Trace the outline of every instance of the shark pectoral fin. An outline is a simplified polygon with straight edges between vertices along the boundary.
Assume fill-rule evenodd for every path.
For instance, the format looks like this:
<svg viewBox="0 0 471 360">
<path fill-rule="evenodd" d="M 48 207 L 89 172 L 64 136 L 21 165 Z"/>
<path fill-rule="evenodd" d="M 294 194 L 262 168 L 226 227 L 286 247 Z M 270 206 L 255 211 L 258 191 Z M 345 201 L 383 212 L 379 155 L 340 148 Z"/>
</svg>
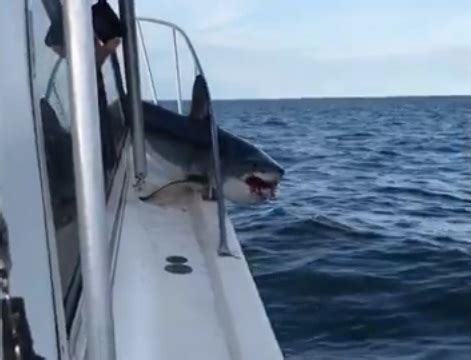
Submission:
<svg viewBox="0 0 471 360">
<path fill-rule="evenodd" d="M 149 202 L 160 206 L 179 203 L 181 200 L 195 192 L 202 191 L 207 185 L 206 177 L 192 176 L 187 177 L 189 178 L 173 181 L 161 187 L 147 195 L 139 197 L 140 201 Z"/>
</svg>

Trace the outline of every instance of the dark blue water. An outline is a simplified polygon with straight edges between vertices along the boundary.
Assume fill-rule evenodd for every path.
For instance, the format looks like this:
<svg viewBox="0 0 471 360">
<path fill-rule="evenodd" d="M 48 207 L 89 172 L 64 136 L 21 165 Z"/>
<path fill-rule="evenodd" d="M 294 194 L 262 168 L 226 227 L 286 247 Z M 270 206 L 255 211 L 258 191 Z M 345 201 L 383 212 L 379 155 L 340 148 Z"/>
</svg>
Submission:
<svg viewBox="0 0 471 360">
<path fill-rule="evenodd" d="M 471 359 L 471 98 L 428 98 L 258 101 L 217 102 L 216 109 L 223 126 L 257 143 L 287 168 L 287 174 L 281 186 L 278 200 L 261 206 L 232 209 L 233 219 L 277 337 L 287 359 Z"/>
</svg>

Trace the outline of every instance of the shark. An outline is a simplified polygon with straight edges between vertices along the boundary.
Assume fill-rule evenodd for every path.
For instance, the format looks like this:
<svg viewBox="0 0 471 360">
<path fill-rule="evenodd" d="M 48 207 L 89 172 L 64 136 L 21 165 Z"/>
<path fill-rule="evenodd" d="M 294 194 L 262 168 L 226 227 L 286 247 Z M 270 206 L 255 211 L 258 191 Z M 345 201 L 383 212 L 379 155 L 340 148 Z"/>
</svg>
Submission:
<svg viewBox="0 0 471 360">
<path fill-rule="evenodd" d="M 150 153 L 159 156 L 176 167 L 186 175 L 182 181 L 206 183 L 210 186 L 214 185 L 214 170 L 212 152 L 210 117 L 212 113 L 208 89 L 205 80 L 202 76 L 197 76 L 194 83 L 191 110 L 188 115 L 181 115 L 148 101 L 142 101 L 146 145 Z M 259 147 L 248 141 L 228 131 L 218 127 L 219 153 L 221 168 L 221 177 L 224 197 L 232 202 L 240 204 L 257 204 L 275 198 L 278 186 L 285 172 L 282 166 Z"/>
</svg>

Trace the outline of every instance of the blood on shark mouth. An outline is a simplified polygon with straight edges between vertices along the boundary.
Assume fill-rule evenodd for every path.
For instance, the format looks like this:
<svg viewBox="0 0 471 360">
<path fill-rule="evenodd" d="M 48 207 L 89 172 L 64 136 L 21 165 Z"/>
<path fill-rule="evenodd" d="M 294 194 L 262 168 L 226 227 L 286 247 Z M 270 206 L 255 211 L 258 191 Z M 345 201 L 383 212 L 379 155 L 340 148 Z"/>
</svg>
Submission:
<svg viewBox="0 0 471 360">
<path fill-rule="evenodd" d="M 267 181 L 255 175 L 250 175 L 245 179 L 245 183 L 249 186 L 250 192 L 259 196 L 263 198 L 275 198 L 276 190 L 278 184 L 277 181 Z"/>
</svg>

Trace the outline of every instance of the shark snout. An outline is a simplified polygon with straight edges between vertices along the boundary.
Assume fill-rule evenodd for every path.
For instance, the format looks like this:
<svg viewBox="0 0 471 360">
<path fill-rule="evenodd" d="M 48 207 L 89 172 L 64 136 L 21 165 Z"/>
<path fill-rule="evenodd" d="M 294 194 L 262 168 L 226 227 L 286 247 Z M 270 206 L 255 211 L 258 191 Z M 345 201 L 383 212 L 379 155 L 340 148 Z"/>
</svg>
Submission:
<svg viewBox="0 0 471 360">
<path fill-rule="evenodd" d="M 285 174 L 285 171 L 283 167 L 277 162 L 273 160 L 270 164 L 261 170 L 261 173 L 266 175 L 264 176 L 271 178 L 271 181 L 277 184 L 278 185 L 281 181 Z"/>
<path fill-rule="evenodd" d="M 278 179 L 279 182 L 284 175 L 285 175 L 285 171 L 283 167 L 277 163 L 275 161 L 269 168 L 267 171 L 269 173 L 275 174 L 275 175 Z"/>
<path fill-rule="evenodd" d="M 284 168 L 282 168 L 279 164 L 277 171 L 278 169 L 278 172 L 280 180 L 281 180 L 281 178 L 285 175 L 285 171 Z"/>
<path fill-rule="evenodd" d="M 243 168 L 243 171 L 235 172 L 226 177 L 224 188 L 225 196 L 232 201 L 242 204 L 253 204 L 276 198 L 278 187 L 286 171 L 274 161 L 272 162 L 266 162 L 262 164 L 250 164 L 250 166 Z"/>
</svg>

